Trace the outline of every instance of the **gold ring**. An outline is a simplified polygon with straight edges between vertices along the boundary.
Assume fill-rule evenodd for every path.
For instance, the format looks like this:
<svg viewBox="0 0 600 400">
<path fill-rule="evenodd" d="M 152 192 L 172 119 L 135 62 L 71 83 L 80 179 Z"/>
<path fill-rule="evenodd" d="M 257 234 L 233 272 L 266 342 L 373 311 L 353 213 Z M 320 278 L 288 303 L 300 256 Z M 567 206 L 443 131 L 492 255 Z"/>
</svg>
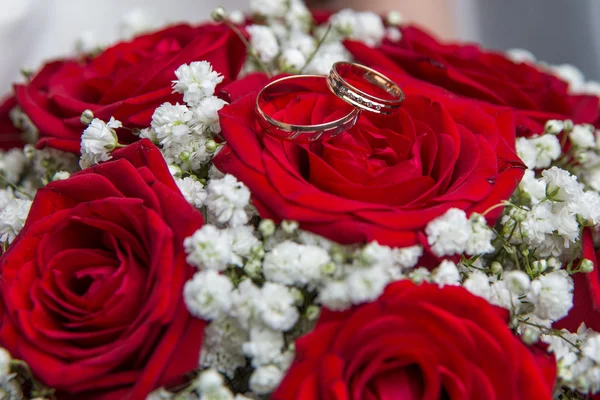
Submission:
<svg viewBox="0 0 600 400">
<path fill-rule="evenodd" d="M 327 87 L 325 76 L 317 75 L 295 75 L 281 78 L 269 83 L 258 93 L 256 101 L 256 112 L 261 117 L 256 120 L 267 134 L 282 139 L 305 143 L 332 138 L 352 128 L 355 124 L 361 111 L 354 107 L 349 107 L 337 97 L 331 96 L 332 100 L 340 103 L 333 106 L 338 113 L 343 107 L 348 108 L 348 113 L 337 119 L 316 124 L 295 123 L 280 121 L 267 114 L 264 108 L 277 102 L 277 98 L 286 102 L 283 107 L 291 107 L 290 103 L 299 99 L 299 94 L 303 92 L 310 93 L 330 93 Z M 309 117 L 313 114 L 313 110 L 306 110 L 304 117 Z M 292 95 L 285 97 L 280 97 L 283 95 Z"/>
<path fill-rule="evenodd" d="M 399 86 L 393 81 L 384 75 L 370 68 L 357 63 L 345 62 L 335 62 L 327 78 L 327 83 L 330 90 L 337 96 L 346 102 L 354 106 L 366 111 L 382 114 L 391 114 L 397 110 L 405 99 L 405 95 Z"/>
</svg>

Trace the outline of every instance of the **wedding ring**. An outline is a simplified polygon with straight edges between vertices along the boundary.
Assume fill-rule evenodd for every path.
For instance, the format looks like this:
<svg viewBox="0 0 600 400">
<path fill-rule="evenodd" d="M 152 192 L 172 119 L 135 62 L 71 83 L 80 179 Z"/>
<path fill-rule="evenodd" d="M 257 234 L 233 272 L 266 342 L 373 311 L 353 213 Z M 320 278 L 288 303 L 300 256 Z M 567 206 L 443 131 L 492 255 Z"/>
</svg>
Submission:
<svg viewBox="0 0 600 400">
<path fill-rule="evenodd" d="M 391 114 L 399 108 L 405 97 L 403 92 L 397 84 L 384 75 L 370 68 L 357 63 L 345 62 L 335 62 L 329 74 L 326 79 L 329 89 L 337 96 L 346 102 L 362 110 L 382 114 Z"/>
<path fill-rule="evenodd" d="M 258 115 L 257 121 L 265 133 L 280 139 L 304 143 L 330 139 L 352 128 L 355 124 L 361 111 L 346 103 L 339 98 L 331 95 L 324 76 L 314 75 L 295 75 L 278 79 L 266 85 L 258 94 L 255 108 Z M 293 109 L 296 102 L 297 108 Z"/>
</svg>

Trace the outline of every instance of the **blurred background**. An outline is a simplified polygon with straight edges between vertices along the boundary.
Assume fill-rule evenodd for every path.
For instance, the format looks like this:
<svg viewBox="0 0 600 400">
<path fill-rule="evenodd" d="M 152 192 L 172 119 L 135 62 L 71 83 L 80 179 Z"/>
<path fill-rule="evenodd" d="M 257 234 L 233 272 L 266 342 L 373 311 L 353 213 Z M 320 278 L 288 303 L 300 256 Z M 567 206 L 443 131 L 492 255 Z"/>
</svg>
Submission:
<svg viewBox="0 0 600 400">
<path fill-rule="evenodd" d="M 306 0 L 310 7 L 317 8 L 341 9 L 345 7 L 382 12 L 393 10 L 400 11 L 406 20 L 417 22 L 441 38 L 448 40 L 474 41 L 493 49 L 523 48 L 532 52 L 538 59 L 554 64 L 571 63 L 581 69 L 588 79 L 600 80 L 600 0 L 425 0 Z M 0 50 L 4 56 L 0 68 L 0 90 L 8 92 L 11 82 L 18 79 L 21 68 L 36 70 L 43 61 L 73 53 L 77 42 L 79 47 L 86 48 L 113 42 L 121 37 L 128 37 L 133 31 L 158 27 L 166 23 L 179 21 L 198 22 L 208 19 L 213 8 L 220 5 L 229 10 L 245 10 L 248 6 L 247 0 L 0 0 Z"/>
</svg>

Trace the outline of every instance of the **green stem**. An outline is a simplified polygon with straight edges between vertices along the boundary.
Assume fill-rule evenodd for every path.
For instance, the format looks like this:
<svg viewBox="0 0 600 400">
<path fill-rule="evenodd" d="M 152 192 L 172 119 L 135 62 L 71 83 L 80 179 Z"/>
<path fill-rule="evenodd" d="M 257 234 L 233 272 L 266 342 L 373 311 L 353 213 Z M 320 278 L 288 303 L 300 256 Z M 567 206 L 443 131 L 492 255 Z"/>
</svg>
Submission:
<svg viewBox="0 0 600 400">
<path fill-rule="evenodd" d="M 298 74 L 302 74 L 303 72 L 310 63 L 314 58 L 317 53 L 329 34 L 332 28 L 332 25 L 328 25 L 328 27 L 325 33 L 318 42 L 316 47 L 312 54 L 310 55 L 305 64 L 301 69 Z"/>
<path fill-rule="evenodd" d="M 235 24 L 230 21 L 226 19 L 223 23 L 231 29 L 239 38 L 243 42 L 248 52 L 260 68 L 267 76 L 268 78 L 272 78 L 272 74 L 269 69 L 255 52 L 249 42 Z"/>
<path fill-rule="evenodd" d="M 24 191 L 16 185 L 13 183 L 7 180 L 5 176 L 1 175 L 0 176 L 0 181 L 1 181 L 6 185 L 12 188 L 14 191 L 19 193 L 27 198 L 33 201 L 33 197 L 28 193 Z"/>
</svg>

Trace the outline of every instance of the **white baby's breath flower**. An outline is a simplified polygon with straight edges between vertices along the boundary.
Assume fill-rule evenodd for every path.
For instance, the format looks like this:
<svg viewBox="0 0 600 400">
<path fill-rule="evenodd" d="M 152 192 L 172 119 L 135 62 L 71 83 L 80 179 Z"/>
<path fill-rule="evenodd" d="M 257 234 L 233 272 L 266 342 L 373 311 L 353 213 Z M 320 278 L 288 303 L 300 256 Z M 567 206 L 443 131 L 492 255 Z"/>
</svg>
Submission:
<svg viewBox="0 0 600 400">
<path fill-rule="evenodd" d="M 491 297 L 491 289 L 489 277 L 484 273 L 476 270 L 471 272 L 468 277 L 462 285 L 470 292 L 475 295 L 483 298 L 489 301 Z"/>
<path fill-rule="evenodd" d="M 346 284 L 349 296 L 353 304 L 359 304 L 372 301 L 378 298 L 383 292 L 390 279 L 389 276 L 383 268 L 375 267 L 363 268 L 352 271 L 346 279 Z"/>
<path fill-rule="evenodd" d="M 164 103 L 157 108 L 153 114 L 151 124 L 153 129 L 156 133 L 156 137 L 160 144 L 164 146 L 169 146 L 172 142 L 179 143 L 187 139 L 191 132 L 190 124 L 194 115 L 192 111 L 188 109 L 185 105 L 173 105 L 169 103 Z"/>
<path fill-rule="evenodd" d="M 419 245 L 409 247 L 401 248 L 397 248 L 393 249 L 393 257 L 395 262 L 400 268 L 405 269 L 413 268 L 417 263 L 423 254 L 423 247 Z"/>
<path fill-rule="evenodd" d="M 317 302 L 329 309 L 335 311 L 341 311 L 349 308 L 352 304 L 348 287 L 343 281 L 331 281 L 326 284 L 319 292 L 317 299 Z"/>
<path fill-rule="evenodd" d="M 535 305 L 535 315 L 543 319 L 549 319 L 553 321 L 557 321 L 566 315 L 573 305 L 573 281 L 566 271 L 560 270 L 539 277 L 531 283 L 531 289 L 529 298 Z"/>
<path fill-rule="evenodd" d="M 501 280 L 496 282 L 491 285 L 491 295 L 489 300 L 491 304 L 492 304 L 511 310 L 518 310 L 520 303 L 518 295 L 510 291 L 507 286 L 507 281 Z"/>
<path fill-rule="evenodd" d="M 22 229 L 26 220 L 32 203 L 30 200 L 14 198 L 10 201 L 0 213 L 0 242 L 10 244 Z"/>
<path fill-rule="evenodd" d="M 573 65 L 569 64 L 563 64 L 559 65 L 553 66 L 551 68 L 552 72 L 560 78 L 568 83 L 569 87 L 572 91 L 577 92 L 583 87 L 585 82 L 585 78 L 582 72 L 578 68 Z"/>
<path fill-rule="evenodd" d="M 229 279 L 213 270 L 204 270 L 194 274 L 193 278 L 187 282 L 184 287 L 184 299 L 189 312 L 196 317 L 207 320 L 212 320 L 229 311 L 232 305 L 231 296 L 233 286 Z"/>
<path fill-rule="evenodd" d="M 535 56 L 529 51 L 524 49 L 514 48 L 506 51 L 507 57 L 512 61 L 516 63 L 521 63 L 525 62 L 530 63 L 534 63 L 536 60 Z"/>
<path fill-rule="evenodd" d="M 519 188 L 529 196 L 531 200 L 531 204 L 534 205 L 538 203 L 545 197 L 546 193 L 546 186 L 545 182 L 535 177 L 535 172 L 530 169 L 526 170 L 520 183 L 519 184 Z"/>
<path fill-rule="evenodd" d="M 253 50 L 255 50 L 260 58 L 264 62 L 271 62 L 278 54 L 280 50 L 276 35 L 270 27 L 261 25 L 251 25 L 246 28 L 246 30 L 250 36 L 250 44 Z"/>
<path fill-rule="evenodd" d="M 227 223 L 231 226 L 238 226 L 244 224 L 249 220 L 244 208 L 248 205 L 250 198 L 250 192 L 245 185 L 237 180 L 234 176 L 227 174 L 221 179 L 214 179 L 209 181 L 207 189 L 208 193 L 207 204 L 209 211 L 215 214 L 219 223 L 223 224 Z"/>
<path fill-rule="evenodd" d="M 256 319 L 259 311 L 257 305 L 259 304 L 261 295 L 261 289 L 254 284 L 251 279 L 244 279 L 233 292 L 232 297 L 233 306 L 231 312 L 232 316 L 236 318 L 242 327 L 247 330 L 249 327 L 252 320 Z"/>
<path fill-rule="evenodd" d="M 305 33 L 303 32 L 295 31 L 290 34 L 285 43 L 285 49 L 292 49 L 299 50 L 303 55 L 306 58 L 310 57 L 316 49 L 316 43 L 315 38 L 311 35 Z"/>
<path fill-rule="evenodd" d="M 321 44 L 321 46 L 315 54 L 311 62 L 306 66 L 305 71 L 306 73 L 315 74 L 328 74 L 335 62 L 340 61 L 351 61 L 351 55 L 341 42 L 336 41 L 334 42 Z"/>
<path fill-rule="evenodd" d="M 385 28 L 380 16 L 372 12 L 359 12 L 349 9 L 344 9 L 331 16 L 329 21 L 339 34 L 345 37 L 361 41 L 370 46 L 377 46 L 381 41 L 385 34 Z"/>
<path fill-rule="evenodd" d="M 108 154 L 117 147 L 118 139 L 115 129 L 119 128 L 123 125 L 112 117 L 108 123 L 96 118 L 92 121 L 84 131 L 81 140 L 81 158 L 80 162 L 81 168 L 86 168 L 103 161 L 107 161 L 112 157 Z"/>
<path fill-rule="evenodd" d="M 54 175 L 53 174 L 52 181 L 56 181 L 68 179 L 71 175 L 69 172 L 65 171 L 57 171 Z"/>
<path fill-rule="evenodd" d="M 10 187 L 5 189 L 0 189 L 0 211 L 4 209 L 15 197 L 13 190 Z"/>
<path fill-rule="evenodd" d="M 506 287 L 513 293 L 519 295 L 523 295 L 528 291 L 531 284 L 529 277 L 525 272 L 517 270 L 513 270 L 515 271 L 510 271 L 505 274 L 504 279 L 506 283 Z"/>
<path fill-rule="evenodd" d="M 600 222 L 600 195 L 598 192 L 590 191 L 585 191 L 579 198 L 578 206 L 577 207 L 578 213 L 589 225 L 594 226 Z"/>
<path fill-rule="evenodd" d="M 433 281 L 442 287 L 445 285 L 458 285 L 460 282 L 460 275 L 457 267 L 455 263 L 449 260 L 443 260 L 439 266 L 432 272 L 432 277 Z"/>
<path fill-rule="evenodd" d="M 187 237 L 184 241 L 185 250 L 188 255 L 186 259 L 189 264 L 194 265 L 200 268 L 207 268 L 212 270 L 223 271 L 232 260 L 232 238 L 230 233 L 226 230 L 220 230 L 212 225 L 204 225 L 201 229 L 197 230 L 191 237 Z"/>
<path fill-rule="evenodd" d="M 265 256 L 263 264 L 263 273 L 267 279 L 276 282 L 289 285 L 304 285 L 317 282 L 321 275 L 321 269 L 323 265 L 330 261 L 329 255 L 324 249 L 314 246 L 301 245 L 291 241 L 285 241 L 278 244 L 270 251 Z"/>
<path fill-rule="evenodd" d="M 286 331 L 292 328 L 298 320 L 299 314 L 297 309 L 294 305 L 294 298 L 287 287 L 274 282 L 266 282 L 261 289 L 261 297 L 258 303 L 258 310 L 263 321 L 267 326 L 275 330 Z"/>
<path fill-rule="evenodd" d="M 207 198 L 207 194 L 202 183 L 190 177 L 188 177 L 181 179 L 177 178 L 175 181 L 177 185 L 182 193 L 185 199 L 196 208 L 201 208 Z"/>
<path fill-rule="evenodd" d="M 210 322 L 205 329 L 200 360 L 201 367 L 210 367 L 215 368 L 233 379 L 236 369 L 246 365 L 246 358 L 242 350 L 242 346 L 248 339 L 248 334 L 235 319 L 227 316 L 222 316 Z"/>
<path fill-rule="evenodd" d="M 537 153 L 536 149 L 531 141 L 524 137 L 520 137 L 516 139 L 516 150 L 519 157 L 528 168 L 531 169 L 535 168 L 536 164 L 537 157 Z"/>
<path fill-rule="evenodd" d="M 173 88 L 175 92 L 184 94 L 183 101 L 192 107 L 196 106 L 203 98 L 211 96 L 214 94 L 216 86 L 223 81 L 224 77 L 220 74 L 212 69 L 212 65 L 206 61 L 200 61 L 182 65 L 174 72 L 178 79 L 173 82 Z"/>
<path fill-rule="evenodd" d="M 197 106 L 193 110 L 194 117 L 192 122 L 196 126 L 202 127 L 201 129 L 210 131 L 213 134 L 217 134 L 221 132 L 219 121 L 218 112 L 222 107 L 228 103 L 215 96 L 211 96 L 200 100 Z"/>
<path fill-rule="evenodd" d="M 239 267 L 243 266 L 243 258 L 248 257 L 252 251 L 260 247 L 261 243 L 257 238 L 254 232 L 254 228 L 251 226 L 244 225 L 231 228 L 228 229 L 232 238 L 232 253 L 233 258 L 231 263 Z"/>
<path fill-rule="evenodd" d="M 569 134 L 569 138 L 572 144 L 579 148 L 585 149 L 590 148 L 594 148 L 596 145 L 596 140 L 595 136 L 594 127 L 590 125 L 575 125 L 572 130 Z"/>
<path fill-rule="evenodd" d="M 581 347 L 582 353 L 584 356 L 589 358 L 595 362 L 600 364 L 600 334 L 594 332 L 588 334 L 582 346 Z"/>
<path fill-rule="evenodd" d="M 557 160 L 560 156 L 562 151 L 559 140 L 556 135 L 547 134 L 546 134 L 528 139 L 527 140 L 532 144 L 536 152 L 536 160 L 534 168 L 548 168 L 553 161 Z"/>
<path fill-rule="evenodd" d="M 566 202 L 570 206 L 576 207 L 578 197 L 582 195 L 583 191 L 583 185 L 578 182 L 576 176 L 572 175 L 567 171 L 553 166 L 552 168 L 542 171 L 542 180 L 547 184 L 547 192 L 553 201 Z M 576 211 L 572 207 L 571 211 Z"/>
<path fill-rule="evenodd" d="M 259 395 L 266 395 L 275 390 L 279 385 L 284 376 L 283 372 L 277 367 L 273 365 L 268 365 L 256 369 L 252 374 L 250 378 L 249 384 L 252 391 Z"/>
<path fill-rule="evenodd" d="M 175 143 L 173 142 L 168 146 L 163 148 L 163 154 L 168 164 L 177 165 L 182 171 L 189 172 L 198 171 L 210 160 L 211 156 L 206 149 L 207 137 L 196 135 L 188 135 L 180 142 Z"/>
<path fill-rule="evenodd" d="M 250 0 L 249 5 L 250 9 L 253 14 L 257 14 L 269 18 L 277 18 L 285 16 L 285 15 L 288 10 L 288 6 L 289 2 L 285 0 Z"/>
<path fill-rule="evenodd" d="M 429 222 L 425 230 L 429 244 L 433 253 L 439 257 L 447 255 L 460 254 L 464 252 L 471 235 L 471 227 L 464 211 L 456 208 L 452 208 L 439 217 Z"/>
<path fill-rule="evenodd" d="M 249 341 L 243 344 L 243 351 L 246 356 L 252 359 L 252 366 L 257 367 L 272 364 L 277 364 L 281 359 L 282 353 L 285 343 L 283 333 L 260 325 L 251 327 L 250 332 Z"/>
<path fill-rule="evenodd" d="M 494 234 L 487 224 L 485 219 L 481 214 L 474 213 L 470 216 L 469 220 L 472 232 L 466 244 L 466 253 L 472 255 L 486 254 L 494 251 L 494 246 L 491 244 Z"/>
<path fill-rule="evenodd" d="M 6 180 L 14 184 L 18 183 L 24 171 L 28 161 L 23 151 L 20 149 L 15 148 L 8 151 L 8 152 L 1 154 L 0 159 L 0 168 Z"/>
<path fill-rule="evenodd" d="M 150 128 L 144 128 L 139 131 L 139 137 L 142 139 L 146 138 L 153 142 L 153 143 L 158 144 L 159 140 L 157 136 L 157 133 L 154 129 Z"/>
<path fill-rule="evenodd" d="M 301 51 L 297 49 L 292 48 L 284 50 L 282 54 L 279 58 L 279 63 L 282 70 L 290 71 L 299 71 L 306 63 L 307 59 Z"/>
</svg>

